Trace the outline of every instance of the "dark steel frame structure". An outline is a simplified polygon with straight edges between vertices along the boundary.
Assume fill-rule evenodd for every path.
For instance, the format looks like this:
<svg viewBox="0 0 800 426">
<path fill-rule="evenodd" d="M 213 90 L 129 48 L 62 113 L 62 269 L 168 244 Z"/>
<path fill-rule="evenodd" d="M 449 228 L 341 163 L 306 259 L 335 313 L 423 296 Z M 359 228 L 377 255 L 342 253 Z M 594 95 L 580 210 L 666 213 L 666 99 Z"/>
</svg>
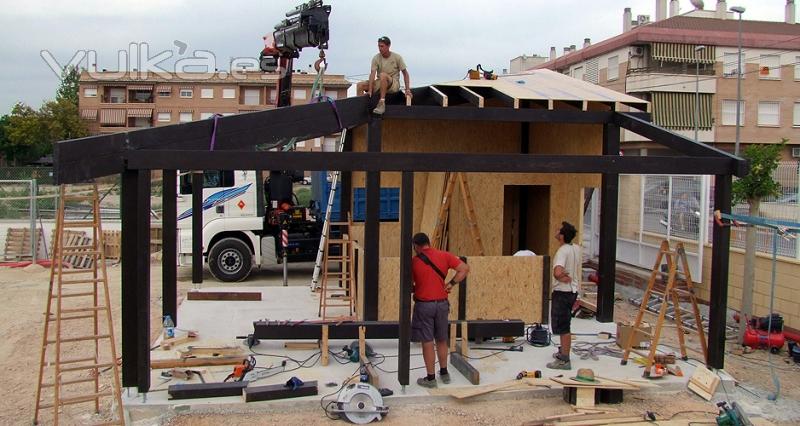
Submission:
<svg viewBox="0 0 800 426">
<path fill-rule="evenodd" d="M 352 171 L 365 171 L 367 200 L 365 231 L 365 321 L 377 319 L 380 171 L 402 171 L 400 248 L 399 383 L 409 384 L 410 312 L 413 172 L 454 171 L 468 172 L 597 173 L 602 175 L 601 247 L 599 272 L 598 321 L 613 322 L 613 308 L 616 246 L 618 174 L 707 174 L 716 176 L 714 208 L 729 213 L 732 176 L 743 176 L 748 168 L 744 160 L 651 124 L 648 114 L 616 112 L 610 103 L 607 111 L 584 111 L 577 107 L 551 111 L 532 101 L 523 101 L 517 110 L 508 96 L 492 88 L 482 88 L 480 94 L 507 106 L 476 108 L 468 95 L 448 87 L 438 87 L 450 95 L 450 107 L 441 107 L 429 88 L 414 89 L 414 106 L 388 105 L 384 117 L 370 116 L 370 100 L 361 96 L 328 103 L 309 104 L 219 118 L 214 152 L 209 149 L 214 120 L 204 121 L 59 142 L 54 149 L 56 182 L 66 184 L 114 174 L 122 174 L 123 232 L 122 251 L 122 329 L 123 385 L 146 393 L 150 387 L 149 228 L 150 170 L 164 170 L 163 191 L 165 209 L 173 208 L 164 217 L 164 264 L 163 281 L 163 314 L 177 314 L 174 254 L 176 250 L 174 204 L 176 170 L 247 169 L 341 170 L 347 182 Z M 422 120 L 469 120 L 519 122 L 522 135 L 529 131 L 530 122 L 592 124 L 603 125 L 603 156 L 541 155 L 528 154 L 524 142 L 519 154 L 413 153 L 381 153 L 381 135 L 383 119 Z M 713 238 L 708 366 L 723 367 L 730 230 L 714 225 Z M 367 124 L 367 152 L 277 152 L 257 151 L 256 146 L 276 146 L 290 138 L 311 139 Z M 674 157 L 625 157 L 618 155 L 621 128 L 640 134 L 683 155 Z M 197 228 L 203 222 L 198 208 L 193 216 Z M 202 250 L 196 250 L 195 266 L 202 263 Z"/>
</svg>

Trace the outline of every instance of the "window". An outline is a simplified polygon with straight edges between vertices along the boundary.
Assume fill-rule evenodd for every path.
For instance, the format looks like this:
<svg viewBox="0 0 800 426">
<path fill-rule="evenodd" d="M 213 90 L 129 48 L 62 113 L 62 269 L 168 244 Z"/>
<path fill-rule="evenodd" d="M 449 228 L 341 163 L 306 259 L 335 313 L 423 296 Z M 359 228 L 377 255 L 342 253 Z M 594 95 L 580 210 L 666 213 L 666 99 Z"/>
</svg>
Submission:
<svg viewBox="0 0 800 426">
<path fill-rule="evenodd" d="M 793 117 L 793 126 L 798 127 L 800 127 L 800 102 L 795 102 L 794 104 Z"/>
<path fill-rule="evenodd" d="M 321 147 L 321 138 L 315 138 L 314 141 L 314 147 L 318 148 Z"/>
<path fill-rule="evenodd" d="M 222 90 L 222 97 L 225 99 L 231 99 L 235 98 L 235 89 L 231 88 L 226 88 Z"/>
<path fill-rule="evenodd" d="M 110 88 L 109 91 L 109 96 L 108 103 L 125 103 L 125 94 L 126 90 L 123 88 Z"/>
<path fill-rule="evenodd" d="M 203 120 L 211 118 L 214 114 L 213 112 L 203 112 L 201 113 L 200 114 L 200 119 Z"/>
<path fill-rule="evenodd" d="M 794 79 L 796 80 L 800 80 L 800 56 L 797 56 L 795 59 L 794 74 Z"/>
<path fill-rule="evenodd" d="M 180 112 L 179 117 L 179 122 L 183 123 L 190 122 L 192 121 L 193 117 L 193 113 L 191 112 Z"/>
<path fill-rule="evenodd" d="M 736 100 L 723 100 L 722 107 L 722 125 L 736 125 Z M 740 104 L 740 115 L 739 113 L 740 126 L 744 126 L 744 119 L 745 101 L 741 101 Z"/>
<path fill-rule="evenodd" d="M 608 58 L 607 75 L 607 80 L 616 80 L 619 76 L 619 56 L 613 56 Z"/>
<path fill-rule="evenodd" d="M 307 98 L 307 93 L 305 89 L 294 89 L 293 92 L 293 97 L 294 99 L 303 100 Z"/>
<path fill-rule="evenodd" d="M 331 99 L 336 100 L 338 97 L 338 92 L 334 90 L 328 90 L 326 91 L 325 92 L 325 96 L 326 96 Z"/>
<path fill-rule="evenodd" d="M 759 102 L 758 109 L 758 126 L 780 126 L 780 102 L 775 102 L 765 101 L 763 102 Z"/>
<path fill-rule="evenodd" d="M 157 116 L 157 120 L 160 122 L 170 122 L 171 120 L 171 113 L 169 112 L 158 112 Z"/>
<path fill-rule="evenodd" d="M 260 89 L 244 89 L 244 105 L 259 105 L 260 101 Z"/>
<path fill-rule="evenodd" d="M 573 68 L 572 77 L 579 80 L 583 80 L 584 76 L 584 70 L 582 66 L 581 66 Z"/>
<path fill-rule="evenodd" d="M 160 89 L 158 92 L 158 97 L 163 98 L 170 97 L 171 95 L 171 91 L 167 89 Z"/>
<path fill-rule="evenodd" d="M 231 187 L 235 185 L 234 171 L 225 171 L 207 170 L 203 172 L 203 188 L 212 188 Z M 180 177 L 180 188 L 179 193 L 183 195 L 192 193 L 192 173 L 185 170 L 181 170 Z"/>
<path fill-rule="evenodd" d="M 725 53 L 723 57 L 723 76 L 728 77 L 735 77 L 738 64 L 737 53 Z M 744 54 L 742 54 L 742 62 L 744 66 Z M 744 74 L 742 77 L 744 78 Z"/>
<path fill-rule="evenodd" d="M 204 99 L 213 99 L 214 95 L 214 89 L 212 88 L 202 88 L 201 91 L 201 98 Z"/>
<path fill-rule="evenodd" d="M 180 98 L 192 98 L 193 96 L 193 90 L 184 88 L 185 89 L 180 89 L 180 93 L 179 94 Z"/>
<path fill-rule="evenodd" d="M 271 89 L 273 90 L 269 90 L 269 98 L 270 102 L 275 103 L 277 98 L 277 90 L 275 89 Z"/>
<path fill-rule="evenodd" d="M 301 148 L 305 148 L 306 146 L 306 142 L 304 141 L 300 141 L 296 143 L 296 147 Z"/>
<path fill-rule="evenodd" d="M 223 116 L 231 116 L 237 114 L 234 112 L 226 112 L 221 114 Z"/>
<path fill-rule="evenodd" d="M 780 79 L 780 55 L 761 55 L 760 64 L 759 74 L 759 78 L 764 79 Z"/>
<path fill-rule="evenodd" d="M 84 91 L 84 97 L 97 97 L 97 88 L 85 88 Z"/>
</svg>

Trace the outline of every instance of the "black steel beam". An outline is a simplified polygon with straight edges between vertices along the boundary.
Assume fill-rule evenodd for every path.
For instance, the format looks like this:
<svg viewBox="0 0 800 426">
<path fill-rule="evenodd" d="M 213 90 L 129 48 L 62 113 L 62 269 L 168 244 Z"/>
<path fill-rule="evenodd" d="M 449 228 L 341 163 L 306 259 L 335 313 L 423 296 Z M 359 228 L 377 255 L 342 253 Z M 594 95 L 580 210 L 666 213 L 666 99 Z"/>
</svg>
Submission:
<svg viewBox="0 0 800 426">
<path fill-rule="evenodd" d="M 192 215 L 191 219 L 192 227 L 192 283 L 199 284 L 203 283 L 203 211 L 202 207 L 203 203 L 203 186 L 204 176 L 202 171 L 193 171 L 191 176 L 192 182 Z"/>
<path fill-rule="evenodd" d="M 482 108 L 468 107 L 462 107 L 456 108 L 435 106 L 415 105 L 410 106 L 387 105 L 384 118 L 401 119 L 440 120 L 494 121 L 521 122 L 544 122 L 590 124 L 604 124 L 612 121 L 613 113 L 608 111 L 549 110 L 545 109 L 527 109 L 521 108 L 517 109 L 505 107 L 486 107 Z"/>
<path fill-rule="evenodd" d="M 140 392 L 148 392 L 150 385 L 150 278 L 149 272 L 150 228 L 150 171 L 126 171 L 122 177 L 122 222 L 124 231 L 122 235 L 122 326 L 123 386 L 128 387 L 136 386 Z"/>
<path fill-rule="evenodd" d="M 163 170 L 162 189 L 162 316 L 169 315 L 178 326 L 177 307 L 177 176 L 176 171 L 177 170 Z"/>
<path fill-rule="evenodd" d="M 462 321 L 466 320 L 466 315 L 468 283 L 468 277 L 465 277 L 462 281 L 458 286 L 458 290 L 459 294 L 458 297 L 459 303 L 457 319 Z M 467 263 L 467 258 L 461 255 L 460 258 L 464 263 Z"/>
<path fill-rule="evenodd" d="M 148 150 L 127 152 L 128 167 L 134 169 L 161 169 L 165 168 L 235 170 L 253 170 L 257 168 L 282 170 L 288 168 L 301 170 L 377 171 L 457 172 L 538 173 L 604 173 L 637 174 L 732 174 L 736 169 L 736 160 L 726 158 L 704 157 L 667 157 L 653 156 L 643 157 L 507 154 L 431 153 L 361 152 L 316 152 L 172 151 L 153 152 Z"/>
<path fill-rule="evenodd" d="M 727 300 L 729 271 L 730 241 L 730 228 L 714 223 L 713 230 L 711 274 L 709 325 L 708 334 L 708 352 L 706 362 L 708 367 L 720 369 L 724 366 Z M 723 213 L 731 213 L 731 202 L 732 180 L 731 175 L 717 175 L 715 179 L 714 196 L 714 211 L 718 210 Z"/>
<path fill-rule="evenodd" d="M 615 173 L 603 173 L 601 180 L 601 206 L 600 219 L 599 274 L 600 280 L 598 285 L 597 304 L 597 321 L 602 322 L 613 322 L 615 278 L 616 274 L 616 245 L 617 239 L 619 176 Z M 603 156 L 618 156 L 620 147 L 620 128 L 613 124 L 605 124 L 603 134 Z"/>
<path fill-rule="evenodd" d="M 614 123 L 628 130 L 650 139 L 656 143 L 660 144 L 679 152 L 696 157 L 716 157 L 727 158 L 733 161 L 735 165 L 733 171 L 736 176 L 744 176 L 747 172 L 747 166 L 746 161 L 722 150 L 694 141 L 688 138 L 660 127 L 633 115 L 619 112 L 614 112 Z"/>
<path fill-rule="evenodd" d="M 177 384 L 168 386 L 168 393 L 171 399 L 175 400 L 182 399 L 204 398 L 232 396 L 241 396 L 244 390 L 247 386 L 249 382 L 243 382 L 237 381 L 233 382 L 197 383 L 191 384 Z"/>
<path fill-rule="evenodd" d="M 303 140 L 332 134 L 341 130 L 339 118 L 343 127 L 350 128 L 366 123 L 368 118 L 366 97 L 355 97 L 335 101 L 335 107 L 329 102 L 311 104 L 240 114 L 218 118 L 214 150 L 250 150 L 261 144 L 272 145 L 294 137 Z M 96 136 L 57 143 L 54 150 L 56 182 L 60 184 L 81 182 L 88 179 L 122 172 L 124 165 L 122 153 L 129 149 L 170 150 L 174 149 L 193 150 L 210 150 L 214 120 L 200 120 L 193 122 L 145 129 L 111 135 Z M 172 165 L 165 168 L 177 168 Z"/>
<path fill-rule="evenodd" d="M 342 171 L 340 173 L 341 179 L 339 195 L 340 193 L 340 221 L 347 221 L 352 211 L 352 171 Z M 353 148 L 353 131 L 348 131 L 345 137 L 343 152 L 352 152 Z"/>
<path fill-rule="evenodd" d="M 285 386 L 285 384 L 279 384 L 259 386 L 244 387 L 243 392 L 245 402 L 251 402 L 273 400 L 293 398 L 315 395 L 319 394 L 317 381 L 308 381 L 295 388 Z"/>
<path fill-rule="evenodd" d="M 400 256 L 399 317 L 398 362 L 398 382 L 404 386 L 409 384 L 410 366 L 411 311 L 412 275 L 411 269 L 412 259 L 412 249 L 411 244 L 413 224 L 413 209 L 414 177 L 413 172 L 403 172 L 401 186 L 400 215 Z"/>
<path fill-rule="evenodd" d="M 380 218 L 380 171 L 367 171 L 366 176 L 366 213 L 364 229 L 364 305 L 364 320 L 377 320 L 378 316 L 379 284 L 378 286 L 379 274 Z M 367 148 L 368 153 L 374 155 L 381 155 L 382 117 L 372 117 L 369 122 Z M 344 170 L 335 167 L 331 168 L 335 170 Z M 342 155 L 345 153 L 339 153 L 335 155 Z"/>
<path fill-rule="evenodd" d="M 253 321 L 254 328 L 253 337 L 263 340 L 316 340 L 321 338 L 323 324 L 317 323 L 293 323 L 285 324 L 279 321 Z M 399 323 L 395 321 L 362 321 L 337 324 L 329 324 L 329 339 L 357 339 L 359 326 L 365 326 L 367 339 L 399 339 Z M 468 320 L 468 338 L 483 339 L 491 337 L 512 336 L 522 336 L 525 332 L 525 325 L 522 320 L 514 319 L 507 320 Z M 460 327 L 457 327 L 457 336 L 460 336 Z M 460 323 L 460 321 L 450 321 L 450 323 Z"/>
</svg>

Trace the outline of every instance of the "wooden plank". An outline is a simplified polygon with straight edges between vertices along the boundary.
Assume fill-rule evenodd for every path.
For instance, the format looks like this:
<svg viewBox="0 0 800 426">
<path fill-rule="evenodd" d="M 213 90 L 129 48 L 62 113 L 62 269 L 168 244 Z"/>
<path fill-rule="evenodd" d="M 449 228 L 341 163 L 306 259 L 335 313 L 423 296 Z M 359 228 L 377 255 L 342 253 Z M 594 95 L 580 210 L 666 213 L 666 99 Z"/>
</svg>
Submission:
<svg viewBox="0 0 800 426">
<path fill-rule="evenodd" d="M 321 356 L 320 360 L 322 366 L 327 366 L 329 362 L 329 350 L 328 335 L 329 329 L 327 324 L 323 324 L 321 332 L 321 341 L 320 345 L 321 349 Z"/>
<path fill-rule="evenodd" d="M 313 350 L 320 349 L 320 344 L 317 342 L 284 342 L 284 348 L 292 350 Z M 321 354 L 324 355 L 324 353 Z M 325 365 L 327 364 L 322 364 Z"/>
<path fill-rule="evenodd" d="M 365 338 L 366 334 L 366 327 L 360 325 L 358 330 L 359 334 L 359 339 L 358 337 L 359 345 L 359 360 L 363 360 L 367 359 L 366 354 L 366 342 Z"/>
<path fill-rule="evenodd" d="M 215 397 L 236 396 L 242 395 L 243 390 L 247 387 L 248 382 L 219 382 L 217 383 L 181 384 L 169 385 L 168 390 L 171 399 L 182 399 L 205 398 Z"/>
<path fill-rule="evenodd" d="M 450 364 L 474 385 L 480 385 L 480 372 L 475 367 L 471 365 L 468 359 L 463 355 L 460 343 L 456 345 L 456 351 L 450 353 Z"/>
<path fill-rule="evenodd" d="M 162 350 L 170 350 L 174 346 L 179 345 L 190 342 L 196 339 L 196 336 L 188 335 L 184 336 L 165 339 L 160 343 Z"/>
<path fill-rule="evenodd" d="M 584 382 L 567 378 L 554 378 L 551 379 L 567 387 L 580 387 L 593 388 L 614 389 L 633 390 L 637 390 L 640 388 L 634 385 L 598 379 L 594 383 L 588 382 Z"/>
<path fill-rule="evenodd" d="M 179 350 L 181 358 L 185 358 L 203 356 L 211 356 L 218 357 L 223 356 L 232 357 L 244 357 L 245 355 L 240 347 L 227 346 L 213 347 L 202 347 L 190 346 L 182 350 Z"/>
<path fill-rule="evenodd" d="M 475 387 L 463 388 L 453 392 L 449 392 L 450 396 L 460 399 L 464 399 L 500 390 L 508 389 L 522 385 L 535 386 L 544 386 L 549 387 L 548 383 L 559 386 L 548 379 L 524 379 L 522 380 L 512 380 L 496 384 L 486 385 Z"/>
<path fill-rule="evenodd" d="M 689 381 L 687 387 L 708 401 L 713 397 L 720 382 L 720 377 L 702 365 L 698 365 Z"/>
<path fill-rule="evenodd" d="M 554 424 L 565 426 L 587 426 L 600 425 L 621 424 L 642 422 L 642 416 L 629 416 L 625 417 L 618 415 L 616 416 L 618 417 L 592 420 L 583 420 L 579 418 L 574 420 L 570 419 L 565 419 L 568 421 L 560 421 Z M 661 422 L 657 423 L 661 425 Z"/>
<path fill-rule="evenodd" d="M 318 391 L 317 381 L 307 381 L 295 389 L 285 386 L 285 384 L 279 384 L 243 388 L 243 395 L 245 402 L 251 402 L 272 400 L 294 398 L 306 396 L 317 395 Z"/>
<path fill-rule="evenodd" d="M 473 105 L 479 108 L 484 108 L 484 97 L 480 95 L 466 87 L 462 86 L 458 86 L 459 93 L 463 98 L 467 100 Z"/>
<path fill-rule="evenodd" d="M 575 406 L 580 408 L 595 407 L 595 389 L 591 388 L 576 388 L 576 401 Z"/>
<path fill-rule="evenodd" d="M 430 91 L 431 94 L 442 107 L 447 107 L 448 105 L 448 96 L 434 86 L 430 86 L 431 92 Z"/>
<path fill-rule="evenodd" d="M 187 300 L 194 300 L 217 301 L 261 301 L 262 297 L 261 292 L 246 292 L 224 291 L 196 291 L 195 290 L 187 292 Z"/>
<path fill-rule="evenodd" d="M 469 343 L 468 340 L 468 330 L 466 321 L 461 321 L 461 339 L 460 350 L 458 351 L 463 357 L 467 357 L 469 352 L 468 347 Z"/>
<path fill-rule="evenodd" d="M 234 365 L 241 364 L 245 359 L 245 357 L 239 356 L 221 356 L 219 357 L 203 357 L 187 358 L 151 360 L 150 365 L 150 369 L 161 369 L 181 367 L 208 366 L 223 365 Z"/>
<path fill-rule="evenodd" d="M 457 324 L 453 323 L 451 323 L 449 327 L 449 346 L 450 352 L 456 351 L 455 350 L 456 346 L 457 332 Z"/>
</svg>

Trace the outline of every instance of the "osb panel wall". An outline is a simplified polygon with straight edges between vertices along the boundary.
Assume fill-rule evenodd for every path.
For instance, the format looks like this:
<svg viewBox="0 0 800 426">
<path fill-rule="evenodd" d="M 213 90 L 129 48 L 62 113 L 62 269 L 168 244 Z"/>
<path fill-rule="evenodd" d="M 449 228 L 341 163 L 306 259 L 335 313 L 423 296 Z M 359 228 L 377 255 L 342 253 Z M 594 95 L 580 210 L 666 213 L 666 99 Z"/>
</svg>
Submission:
<svg viewBox="0 0 800 426">
<path fill-rule="evenodd" d="M 540 322 L 542 311 L 542 289 L 543 257 L 539 256 L 488 256 L 484 257 L 474 256 L 468 258 L 470 272 L 467 281 L 467 300 L 466 319 L 522 319 L 527 323 Z M 399 316 L 399 271 L 400 261 L 399 257 L 382 257 L 380 261 L 379 286 L 379 303 L 378 310 L 379 320 L 397 320 Z M 457 319 L 459 304 L 459 287 L 450 293 L 450 319 Z M 453 272 L 448 272 L 448 280 Z"/>
<path fill-rule="evenodd" d="M 400 252 L 400 243 L 399 239 L 400 231 L 400 227 L 399 222 L 381 222 L 380 227 L 379 257 L 392 257 L 399 256 Z M 352 227 L 351 234 L 356 242 L 357 241 L 363 248 L 364 244 L 364 222 L 356 222 Z"/>
<path fill-rule="evenodd" d="M 504 185 L 550 185 L 551 209 L 549 221 L 554 226 L 565 220 L 574 224 L 580 232 L 582 225 L 583 188 L 600 186 L 600 176 L 592 174 L 510 174 L 474 173 L 467 176 L 486 255 L 500 255 L 502 251 Z M 424 152 L 515 153 L 520 151 L 520 123 L 434 120 L 397 120 L 385 119 L 383 123 L 382 148 L 383 152 Z M 531 126 L 530 149 L 533 154 L 593 155 L 602 153 L 602 125 L 588 125 L 537 123 Z M 459 189 L 454 194 L 450 219 L 448 248 L 459 255 L 473 256 L 479 253 L 470 234 Z M 414 219 L 415 226 L 422 226 L 422 217 L 426 216 L 422 204 L 433 198 L 421 188 L 428 183 L 418 172 L 415 176 Z M 354 131 L 353 151 L 366 151 L 366 125 Z M 381 173 L 381 187 L 400 187 L 400 173 Z M 353 186 L 364 186 L 364 172 L 353 172 Z M 553 256 L 557 247 L 553 238 L 548 244 L 549 254 Z M 381 246 L 385 245 L 382 231 Z"/>
<path fill-rule="evenodd" d="M 638 175 L 625 175 L 619 177 L 619 189 L 618 218 L 617 235 L 622 238 L 633 240 L 638 240 L 638 235 L 640 226 L 641 190 L 641 182 L 642 176 Z"/>
</svg>

